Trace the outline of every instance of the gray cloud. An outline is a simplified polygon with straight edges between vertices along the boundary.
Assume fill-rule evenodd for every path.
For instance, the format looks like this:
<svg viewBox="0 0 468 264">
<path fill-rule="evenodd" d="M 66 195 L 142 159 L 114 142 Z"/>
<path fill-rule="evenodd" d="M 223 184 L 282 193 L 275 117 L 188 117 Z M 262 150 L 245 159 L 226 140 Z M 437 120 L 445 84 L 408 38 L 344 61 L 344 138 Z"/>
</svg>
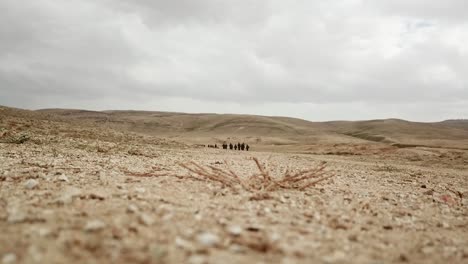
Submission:
<svg viewBox="0 0 468 264">
<path fill-rule="evenodd" d="M 256 114 L 288 115 L 312 119 L 353 119 L 399 117 L 421 120 L 467 117 L 468 92 L 468 47 L 468 19 L 464 16 L 468 11 L 461 0 L 444 1 L 362 0 L 316 1 L 270 1 L 262 0 L 249 2 L 205 0 L 197 1 L 182 0 L 174 1 L 85 0 L 79 1 L 39 0 L 26 4 L 11 0 L 1 0 L 0 8 L 0 104 L 30 108 L 55 107 L 69 107 L 99 109 L 143 109 L 199 112 L 238 112 Z M 431 111 L 416 110 L 411 105 L 426 109 Z M 313 111 L 321 111 L 318 117 Z"/>
</svg>

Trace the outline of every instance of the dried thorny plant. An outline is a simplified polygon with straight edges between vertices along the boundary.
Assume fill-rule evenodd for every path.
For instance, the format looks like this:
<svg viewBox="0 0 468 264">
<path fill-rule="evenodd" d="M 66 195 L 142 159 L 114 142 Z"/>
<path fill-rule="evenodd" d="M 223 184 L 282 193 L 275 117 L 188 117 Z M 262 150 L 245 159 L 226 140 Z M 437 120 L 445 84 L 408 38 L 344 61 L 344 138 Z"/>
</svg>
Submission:
<svg viewBox="0 0 468 264">
<path fill-rule="evenodd" d="M 263 192 L 274 191 L 280 189 L 291 189 L 304 190 L 334 176 L 334 174 L 326 170 L 326 163 L 324 162 L 317 166 L 295 172 L 291 172 L 288 168 L 281 177 L 274 177 L 271 172 L 263 166 L 255 156 L 252 160 L 253 160 L 259 171 L 249 176 L 239 176 L 234 170 L 230 168 L 226 161 L 227 169 L 223 169 L 210 165 L 202 166 L 194 162 L 180 163 L 179 165 L 190 172 L 189 176 L 199 180 L 207 180 L 217 182 L 226 187 L 236 189 L 240 187 L 245 190 L 251 192 Z"/>
</svg>

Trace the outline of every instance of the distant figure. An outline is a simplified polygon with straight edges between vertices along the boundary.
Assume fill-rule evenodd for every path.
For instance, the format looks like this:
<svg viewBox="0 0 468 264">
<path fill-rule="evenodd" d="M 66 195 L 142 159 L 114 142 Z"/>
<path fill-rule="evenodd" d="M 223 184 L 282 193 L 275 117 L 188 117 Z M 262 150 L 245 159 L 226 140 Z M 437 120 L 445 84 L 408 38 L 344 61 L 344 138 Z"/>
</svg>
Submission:
<svg viewBox="0 0 468 264">
<path fill-rule="evenodd" d="M 237 150 L 237 145 L 234 145 L 234 150 Z"/>
<path fill-rule="evenodd" d="M 246 151 L 249 151 L 249 147 L 250 148 L 248 144 L 246 146 Z"/>
<path fill-rule="evenodd" d="M 228 147 L 227 143 L 223 143 L 223 149 L 228 149 Z"/>
<path fill-rule="evenodd" d="M 241 150 L 241 144 L 239 142 L 237 145 L 237 150 Z"/>
<path fill-rule="evenodd" d="M 218 148 L 218 147 L 215 143 L 214 148 Z"/>
<path fill-rule="evenodd" d="M 231 142 L 229 145 L 230 150 L 233 150 L 233 146 Z"/>
<path fill-rule="evenodd" d="M 241 150 L 244 151 L 245 149 L 245 145 L 243 142 L 241 145 Z"/>
</svg>

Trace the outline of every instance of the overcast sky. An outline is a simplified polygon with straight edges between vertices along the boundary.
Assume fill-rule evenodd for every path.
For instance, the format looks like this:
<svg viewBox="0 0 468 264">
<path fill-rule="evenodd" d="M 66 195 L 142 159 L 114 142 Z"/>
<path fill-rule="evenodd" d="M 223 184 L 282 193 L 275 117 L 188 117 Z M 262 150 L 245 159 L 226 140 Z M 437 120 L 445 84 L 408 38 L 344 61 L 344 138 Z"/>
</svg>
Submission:
<svg viewBox="0 0 468 264">
<path fill-rule="evenodd" d="M 434 121 L 451 118 L 468 118 L 468 0 L 331 0 L 325 1 L 303 0 L 163 0 L 36 0 L 32 1 L 0 0 L 0 105 L 32 109 L 44 108 L 125 109 L 190 112 L 241 113 L 300 117 L 311 120 L 352 120 L 394 117 L 422 121 Z"/>
</svg>

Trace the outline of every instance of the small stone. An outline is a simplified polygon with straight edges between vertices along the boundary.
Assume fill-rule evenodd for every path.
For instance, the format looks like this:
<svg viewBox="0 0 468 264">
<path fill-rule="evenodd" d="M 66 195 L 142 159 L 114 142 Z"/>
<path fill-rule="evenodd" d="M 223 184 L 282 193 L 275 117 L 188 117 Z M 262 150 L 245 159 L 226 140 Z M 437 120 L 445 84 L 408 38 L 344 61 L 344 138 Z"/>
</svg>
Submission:
<svg viewBox="0 0 468 264">
<path fill-rule="evenodd" d="M 193 255 L 188 259 L 188 263 L 191 264 L 207 264 L 208 262 L 205 256 L 199 255 Z"/>
<path fill-rule="evenodd" d="M 427 189 L 426 188 L 428 187 L 424 184 L 420 186 L 422 187 L 421 188 Z"/>
<path fill-rule="evenodd" d="M 425 246 L 427 247 L 423 247 L 421 250 L 422 253 L 428 255 L 428 254 L 432 254 L 435 250 L 435 248 L 431 246 Z"/>
<path fill-rule="evenodd" d="M 425 195 L 433 195 L 434 194 L 434 190 L 432 189 L 429 190 L 422 193 Z"/>
<path fill-rule="evenodd" d="M 358 236 L 356 234 L 352 234 L 348 236 L 348 240 L 353 242 L 357 242 L 358 240 Z"/>
<path fill-rule="evenodd" d="M 260 226 L 250 226 L 246 228 L 247 231 L 252 232 L 258 232 L 262 230 L 263 228 Z"/>
<path fill-rule="evenodd" d="M 180 237 L 176 237 L 175 242 L 176 247 L 178 247 L 187 250 L 193 250 L 194 248 L 191 242 L 188 241 Z"/>
<path fill-rule="evenodd" d="M 399 259 L 401 262 L 408 262 L 409 261 L 408 257 L 404 254 L 400 254 Z"/>
<path fill-rule="evenodd" d="M 106 199 L 106 195 L 98 191 L 94 191 L 94 192 L 89 193 L 88 197 L 91 199 L 101 200 L 105 200 Z"/>
<path fill-rule="evenodd" d="M 227 229 L 228 233 L 231 235 L 235 236 L 239 236 L 242 232 L 242 227 L 238 226 L 229 226 Z"/>
<path fill-rule="evenodd" d="M 30 247 L 29 245 L 28 251 L 27 249 L 29 260 L 33 263 L 41 263 L 42 257 L 43 257 L 41 252 L 39 248 L 37 246 L 33 245 L 31 245 Z"/>
<path fill-rule="evenodd" d="M 271 233 L 269 237 L 271 242 L 275 243 L 279 241 L 280 241 L 281 237 L 281 235 L 277 233 Z"/>
<path fill-rule="evenodd" d="M 26 181 L 24 185 L 25 188 L 28 189 L 32 189 L 36 188 L 39 184 L 40 183 L 36 180 L 34 179 L 30 179 Z"/>
<path fill-rule="evenodd" d="M 15 263 L 17 259 L 16 255 L 12 253 L 8 253 L 4 255 L 2 259 L 2 264 L 8 264 Z"/>
<path fill-rule="evenodd" d="M 233 244 L 229 247 L 229 251 L 233 252 L 234 253 L 243 253 L 247 250 L 245 248 L 237 244 Z"/>
<path fill-rule="evenodd" d="M 328 263 L 335 263 L 344 261 L 346 259 L 346 255 L 344 252 L 340 251 L 336 251 L 332 254 L 327 256 L 325 256 L 322 258 L 323 262 Z"/>
<path fill-rule="evenodd" d="M 136 190 L 135 191 L 139 193 L 145 193 L 146 192 L 145 188 L 139 187 L 134 189 Z"/>
<path fill-rule="evenodd" d="M 172 213 L 169 213 L 165 214 L 162 218 L 163 221 L 169 221 L 173 218 L 173 214 Z"/>
<path fill-rule="evenodd" d="M 450 227 L 450 225 L 446 222 L 439 222 L 437 225 L 437 227 L 441 228 L 445 228 L 446 229 Z"/>
<path fill-rule="evenodd" d="M 212 233 L 206 232 L 197 236 L 197 241 L 202 245 L 208 247 L 212 247 L 218 245 L 220 242 L 220 238 L 216 235 Z"/>
<path fill-rule="evenodd" d="M 128 204 L 127 211 L 129 213 L 134 213 L 138 212 L 138 207 L 136 205 L 132 204 L 130 204 L 129 206 Z"/>
<path fill-rule="evenodd" d="M 280 199 L 281 204 L 282 203 L 286 203 L 287 202 L 284 196 L 281 196 Z"/>
<path fill-rule="evenodd" d="M 144 225 L 149 226 L 153 224 L 154 224 L 154 220 L 150 215 L 142 213 L 142 214 L 139 215 L 138 219 L 140 223 Z"/>
<path fill-rule="evenodd" d="M 51 234 L 52 233 L 50 229 L 44 228 L 40 228 L 37 230 L 37 234 L 41 237 L 45 237 Z"/>
<path fill-rule="evenodd" d="M 81 196 L 82 192 L 80 189 L 72 187 L 69 187 L 65 189 L 57 199 L 56 202 L 61 205 L 64 205 L 72 203 L 74 198 L 80 196 Z"/>
<path fill-rule="evenodd" d="M 88 221 L 84 228 L 84 231 L 91 232 L 93 232 L 101 230 L 105 228 L 106 226 L 107 225 L 103 222 L 99 220 L 90 220 L 92 221 Z"/>
<path fill-rule="evenodd" d="M 151 254 L 152 259 L 154 262 L 155 263 L 165 263 L 168 261 L 165 261 L 167 257 L 168 253 L 168 251 L 166 247 L 163 247 L 157 244 L 153 244 L 149 246 L 149 251 Z"/>
<path fill-rule="evenodd" d="M 69 181 L 68 177 L 62 174 L 57 178 L 59 180 L 57 181 L 68 182 Z"/>
<path fill-rule="evenodd" d="M 196 214 L 195 217 L 196 222 L 197 221 L 201 221 L 202 219 L 202 215 L 200 214 Z"/>
<path fill-rule="evenodd" d="M 23 211 L 20 210 L 16 208 L 14 208 L 9 210 L 8 215 L 7 222 L 10 223 L 18 223 L 25 222 L 27 219 L 27 214 Z"/>
</svg>

